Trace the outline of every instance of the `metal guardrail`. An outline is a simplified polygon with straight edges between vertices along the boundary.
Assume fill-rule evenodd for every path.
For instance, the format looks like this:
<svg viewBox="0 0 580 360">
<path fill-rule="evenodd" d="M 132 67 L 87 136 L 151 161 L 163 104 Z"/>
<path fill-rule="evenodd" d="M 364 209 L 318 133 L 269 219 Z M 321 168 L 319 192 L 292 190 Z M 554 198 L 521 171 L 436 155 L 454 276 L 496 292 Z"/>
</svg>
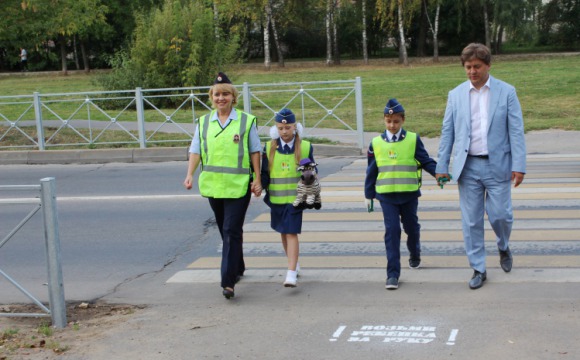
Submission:
<svg viewBox="0 0 580 360">
<path fill-rule="evenodd" d="M 137 89 L 124 91 L 41 94 L 36 92 L 32 95 L 0 97 L 0 150 L 19 148 L 45 150 L 50 147 L 111 145 L 120 144 L 133 144 L 143 148 L 155 143 L 190 142 L 193 136 L 195 119 L 210 109 L 206 87 L 198 87 L 158 89 Z M 277 111 L 288 106 L 301 120 L 305 128 L 304 137 L 311 136 L 310 132 L 317 128 L 316 136 L 325 137 L 324 129 L 339 128 L 355 138 L 360 149 L 364 148 L 362 94 L 362 80 L 358 77 L 354 80 L 266 84 L 248 84 L 238 85 L 240 92 L 239 104 L 245 111 L 257 116 L 259 135 L 267 136 Z M 163 138 L 162 133 L 180 134 L 184 137 Z M 19 145 L 8 145 L 8 138 L 19 141 Z M 67 140 L 59 139 L 65 135 Z"/>
<path fill-rule="evenodd" d="M 0 186 L 0 191 L 22 190 L 40 192 L 40 198 L 33 202 L 35 206 L 0 242 L 0 250 L 41 208 L 43 216 L 47 267 L 49 303 L 49 309 L 15 280 L 0 268 L 0 274 L 38 306 L 44 313 L 0 313 L 0 317 L 51 317 L 53 326 L 63 329 L 66 325 L 66 308 L 61 264 L 59 228 L 56 204 L 56 187 L 54 178 L 44 178 L 40 180 L 40 185 L 6 185 Z M 0 201 L 0 205 L 15 204 L 23 204 L 17 199 L 7 199 Z"/>
</svg>

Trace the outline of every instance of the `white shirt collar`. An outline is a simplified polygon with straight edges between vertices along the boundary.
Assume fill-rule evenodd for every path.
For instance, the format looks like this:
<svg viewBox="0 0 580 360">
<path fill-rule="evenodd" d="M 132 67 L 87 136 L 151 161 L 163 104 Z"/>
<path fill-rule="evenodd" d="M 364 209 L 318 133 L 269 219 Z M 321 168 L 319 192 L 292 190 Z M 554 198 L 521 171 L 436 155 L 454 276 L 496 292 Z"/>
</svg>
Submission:
<svg viewBox="0 0 580 360">
<path fill-rule="evenodd" d="M 469 81 L 470 89 L 470 91 L 473 90 L 479 91 L 487 87 L 487 89 L 490 89 L 490 84 L 491 76 L 488 76 L 488 80 L 486 82 L 479 90 L 474 87 L 471 81 Z"/>
<path fill-rule="evenodd" d="M 293 137 L 293 139 L 288 143 L 285 142 L 281 139 L 283 138 L 279 138 L 280 140 L 281 146 L 283 149 L 284 145 L 288 145 L 290 148 L 291 150 L 293 146 L 295 141 L 295 137 Z"/>
<path fill-rule="evenodd" d="M 237 117 L 236 109 L 234 108 L 233 107 L 228 117 L 228 122 L 232 120 L 235 120 Z M 210 121 L 216 121 L 218 120 L 218 116 L 217 111 L 212 111 L 212 116 Z"/>
<path fill-rule="evenodd" d="M 385 131 L 387 136 L 387 140 L 390 142 L 391 142 L 394 135 L 396 135 L 397 139 L 399 139 L 400 141 L 402 131 L 402 127 L 396 134 L 392 134 L 390 131 L 386 130 Z"/>
</svg>

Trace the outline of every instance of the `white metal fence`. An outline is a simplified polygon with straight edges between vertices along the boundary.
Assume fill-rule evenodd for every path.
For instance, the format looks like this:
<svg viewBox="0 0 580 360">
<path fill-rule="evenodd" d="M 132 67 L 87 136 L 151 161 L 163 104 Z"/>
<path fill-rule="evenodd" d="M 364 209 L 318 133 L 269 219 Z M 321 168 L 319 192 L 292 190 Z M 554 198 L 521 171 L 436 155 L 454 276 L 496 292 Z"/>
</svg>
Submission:
<svg viewBox="0 0 580 360">
<path fill-rule="evenodd" d="M 122 91 L 43 94 L 36 92 L 32 95 L 14 96 L 0 96 L 0 150 L 15 149 L 33 149 L 44 150 L 54 147 L 86 147 L 109 146 L 133 144 L 142 148 L 155 144 L 186 143 L 193 137 L 195 119 L 210 109 L 207 93 L 210 87 L 190 87 L 192 88 L 140 89 Z M 277 111 L 285 107 L 291 108 L 306 128 L 304 136 L 326 137 L 326 131 L 342 129 L 347 136 L 351 136 L 360 149 L 364 147 L 363 128 L 362 87 L 360 76 L 353 80 L 268 84 L 245 84 L 238 86 L 240 91 L 239 106 L 258 117 L 258 126 L 260 135 L 266 136 Z"/>
<path fill-rule="evenodd" d="M 46 255 L 49 302 L 49 307 L 47 307 L 6 272 L 0 268 L 0 275 L 36 304 L 43 311 L 39 313 L 0 313 L 0 317 L 51 317 L 53 326 L 63 329 L 66 325 L 66 309 L 61 261 L 59 228 L 56 204 L 56 187 L 54 178 L 45 178 L 40 180 L 40 185 L 6 185 L 0 186 L 0 191 L 31 191 L 39 194 L 39 198 L 29 199 L 23 202 L 24 199 L 14 198 L 0 199 L 0 205 L 6 205 L 31 204 L 32 208 L 28 214 L 0 241 L 0 250 L 38 211 L 42 209 Z"/>
</svg>

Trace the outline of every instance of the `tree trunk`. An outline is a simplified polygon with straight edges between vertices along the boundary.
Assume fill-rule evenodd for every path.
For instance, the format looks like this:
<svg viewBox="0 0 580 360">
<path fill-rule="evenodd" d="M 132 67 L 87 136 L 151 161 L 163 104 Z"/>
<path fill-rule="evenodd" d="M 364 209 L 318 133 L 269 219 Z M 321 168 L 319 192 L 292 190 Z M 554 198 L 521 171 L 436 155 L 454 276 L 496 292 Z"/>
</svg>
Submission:
<svg viewBox="0 0 580 360">
<path fill-rule="evenodd" d="M 75 63 L 76 69 L 77 70 L 81 69 L 80 68 L 79 60 L 78 57 L 77 46 L 76 35 L 73 35 L 73 51 Z"/>
<path fill-rule="evenodd" d="M 338 43 L 338 34 L 336 16 L 337 6 L 336 1 L 338 0 L 334 0 L 333 3 L 332 17 L 333 35 L 333 61 L 334 65 L 340 65 L 340 55 Z"/>
<path fill-rule="evenodd" d="M 64 36 L 65 35 L 60 35 L 59 34 L 58 39 L 60 45 L 61 61 L 61 70 L 64 76 L 68 74 L 67 64 L 66 53 L 66 40 Z"/>
<path fill-rule="evenodd" d="M 496 43 L 496 54 L 501 54 L 502 50 L 503 35 L 504 27 L 505 26 L 501 25 L 499 27 L 498 35 Z"/>
<path fill-rule="evenodd" d="M 214 0 L 213 2 L 213 6 L 214 22 L 214 35 L 216 40 L 219 40 L 219 24 L 218 22 L 219 18 L 219 14 L 217 4 Z"/>
<path fill-rule="evenodd" d="M 272 12 L 271 1 L 269 0 L 268 2 L 269 12 L 270 10 L 269 16 L 272 28 L 272 31 L 276 48 L 278 59 L 278 66 L 280 67 L 285 67 L 283 54 L 281 46 L 279 39 L 275 21 L 274 17 L 272 16 Z"/>
<path fill-rule="evenodd" d="M 363 55 L 364 65 L 368 65 L 369 61 L 368 54 L 368 42 L 367 35 L 366 14 L 366 0 L 361 0 L 362 6 L 362 37 Z"/>
<path fill-rule="evenodd" d="M 404 33 L 403 16 L 403 0 L 398 0 L 398 26 L 400 38 L 400 46 L 399 48 L 400 62 L 407 66 L 409 65 L 407 52 L 406 49 L 406 45 Z"/>
<path fill-rule="evenodd" d="M 490 50 L 491 48 L 491 38 L 489 22 L 488 14 L 487 1 L 488 0 L 482 0 L 483 6 L 484 17 L 485 33 L 485 37 L 486 45 Z"/>
<path fill-rule="evenodd" d="M 268 12 L 266 12 L 266 18 L 264 28 L 264 64 L 265 68 L 269 70 L 271 67 L 270 46 L 270 35 L 269 37 L 270 18 L 268 14 Z"/>
<path fill-rule="evenodd" d="M 435 62 L 439 62 L 438 41 L 438 33 L 439 23 L 440 7 L 440 3 L 437 4 L 435 19 L 435 24 L 433 34 L 433 44 L 434 50 L 433 61 Z"/>
<path fill-rule="evenodd" d="M 85 73 L 91 72 L 90 71 L 90 65 L 88 55 L 86 51 L 85 44 L 86 43 L 82 40 L 80 40 L 81 55 L 82 55 L 84 69 Z"/>
<path fill-rule="evenodd" d="M 325 22 L 326 30 L 327 44 L 326 48 L 327 52 L 326 65 L 330 66 L 332 62 L 332 44 L 331 23 L 331 1 L 334 1 L 332 0 L 327 0 L 326 17 L 326 24 Z"/>
<path fill-rule="evenodd" d="M 424 0 L 425 6 L 421 7 L 419 22 L 419 30 L 417 40 L 417 57 L 426 57 L 426 42 L 428 26 L 427 15 L 428 17 L 427 10 L 427 0 Z"/>
</svg>

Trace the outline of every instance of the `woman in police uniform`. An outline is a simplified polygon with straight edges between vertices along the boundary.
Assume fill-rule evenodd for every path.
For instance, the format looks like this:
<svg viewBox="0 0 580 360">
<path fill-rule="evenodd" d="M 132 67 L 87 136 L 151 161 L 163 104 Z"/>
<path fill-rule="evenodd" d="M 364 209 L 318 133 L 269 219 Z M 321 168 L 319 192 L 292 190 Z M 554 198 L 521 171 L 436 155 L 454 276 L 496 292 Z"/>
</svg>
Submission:
<svg viewBox="0 0 580 360">
<path fill-rule="evenodd" d="M 194 172 L 201 162 L 201 169 L 198 182 L 201 195 L 207 197 L 216 219 L 223 243 L 221 267 L 221 284 L 224 296 L 228 299 L 234 297 L 234 286 L 245 271 L 242 246 L 243 240 L 243 225 L 251 194 L 260 197 L 262 190 L 260 172 L 260 159 L 261 143 L 257 132 L 256 117 L 234 108 L 237 101 L 238 92 L 226 75 L 220 72 L 209 91 L 209 94 L 214 110 L 198 119 L 195 134 L 188 153 L 190 153 L 187 174 L 183 184 L 187 190 L 192 188 Z"/>
</svg>

